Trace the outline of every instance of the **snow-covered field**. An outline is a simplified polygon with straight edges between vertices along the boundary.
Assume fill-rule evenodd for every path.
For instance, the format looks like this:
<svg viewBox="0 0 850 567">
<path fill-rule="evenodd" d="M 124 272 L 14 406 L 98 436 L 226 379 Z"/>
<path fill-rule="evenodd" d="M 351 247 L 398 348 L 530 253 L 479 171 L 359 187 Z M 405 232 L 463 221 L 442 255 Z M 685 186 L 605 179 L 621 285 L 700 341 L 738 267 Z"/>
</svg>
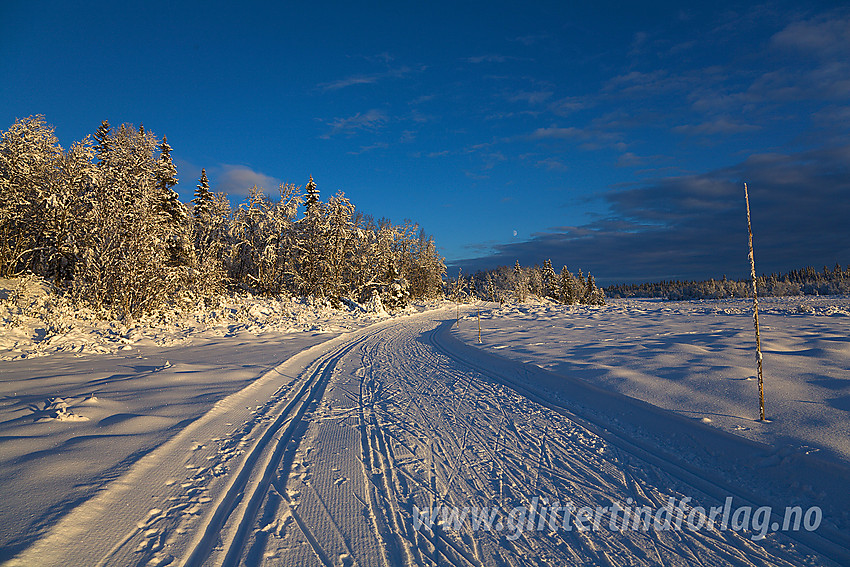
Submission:
<svg viewBox="0 0 850 567">
<path fill-rule="evenodd" d="M 816 452 L 822 457 L 850 464 L 850 297 L 810 297 L 760 298 L 760 323 L 767 424 L 759 422 L 755 340 L 752 318 L 752 301 L 741 299 L 713 301 L 671 302 L 656 300 L 615 300 L 601 307 L 524 304 L 482 311 L 482 347 L 491 352 L 595 384 L 609 391 L 618 392 L 748 438 L 797 451 Z M 477 324 L 472 313 L 460 327 L 460 334 L 466 342 L 478 342 Z"/>
<path fill-rule="evenodd" d="M 226 306 L 208 320 L 191 314 L 153 326 L 124 329 L 96 324 L 74 339 L 64 328 L 44 328 L 37 306 L 24 313 L 19 293 L 5 318 L 23 329 L 12 342 L 3 329 L 7 360 L 0 362 L 0 559 L 12 565 L 838 565 L 850 562 L 847 419 L 850 300 L 833 298 L 768 300 L 762 303 L 768 424 L 757 423 L 751 319 L 745 302 L 672 303 L 629 300 L 597 308 L 529 304 L 500 308 L 482 304 L 480 345 L 474 308 L 462 307 L 460 328 L 454 326 L 455 308 L 432 304 L 393 318 L 352 308 L 339 312 L 287 302 Z M 716 509 L 714 528 L 674 529 L 662 520 L 678 507 L 691 522 Z M 798 530 L 780 530 L 786 507 L 798 507 L 808 523 Z M 652 511 L 660 524 L 622 523 L 623 509 Z M 472 522 L 484 507 L 492 514 L 492 524 Z M 85 344 L 103 347 L 105 354 L 85 354 Z"/>
</svg>

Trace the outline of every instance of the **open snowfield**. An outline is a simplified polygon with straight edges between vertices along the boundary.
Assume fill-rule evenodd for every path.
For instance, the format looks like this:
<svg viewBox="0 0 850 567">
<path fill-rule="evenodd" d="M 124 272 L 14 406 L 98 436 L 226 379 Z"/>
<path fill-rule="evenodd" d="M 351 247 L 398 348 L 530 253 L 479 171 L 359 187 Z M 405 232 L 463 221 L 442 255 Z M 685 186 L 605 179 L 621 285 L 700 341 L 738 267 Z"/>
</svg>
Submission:
<svg viewBox="0 0 850 567">
<path fill-rule="evenodd" d="M 762 303 L 768 424 L 757 423 L 751 319 L 745 302 L 668 303 L 630 300 L 598 308 L 540 305 L 482 306 L 483 343 L 479 344 L 474 310 L 466 308 L 456 329 L 454 306 L 395 317 L 347 311 L 342 315 L 266 306 L 267 314 L 218 325 L 186 321 L 164 328 L 123 329 L 111 334 L 95 326 L 71 349 L 58 333 L 52 348 L 37 331 L 7 348 L 0 375 L 0 559 L 11 565 L 840 565 L 850 564 L 847 416 L 850 321 L 848 299 L 793 299 Z M 800 529 L 781 529 L 787 507 L 798 507 L 807 520 Z M 311 317 L 323 317 L 331 333 L 303 332 Z M 105 354 L 80 354 L 81 343 L 104 345 Z M 657 523 L 642 524 L 638 510 L 650 511 Z M 293 310 L 306 320 L 290 326 Z M 18 318 L 18 329 L 34 322 Z M 277 327 L 260 332 L 270 319 Z"/>
<path fill-rule="evenodd" d="M 810 297 L 760 298 L 760 322 L 767 423 L 759 423 L 754 330 L 751 299 L 681 302 L 632 299 L 614 300 L 601 307 L 524 304 L 481 311 L 482 345 L 488 351 L 575 378 L 581 378 L 606 390 L 624 394 L 753 440 L 797 451 L 816 452 L 822 457 L 850 464 L 850 297 Z M 479 340 L 473 312 L 460 327 L 460 336 L 470 344 Z"/>
</svg>

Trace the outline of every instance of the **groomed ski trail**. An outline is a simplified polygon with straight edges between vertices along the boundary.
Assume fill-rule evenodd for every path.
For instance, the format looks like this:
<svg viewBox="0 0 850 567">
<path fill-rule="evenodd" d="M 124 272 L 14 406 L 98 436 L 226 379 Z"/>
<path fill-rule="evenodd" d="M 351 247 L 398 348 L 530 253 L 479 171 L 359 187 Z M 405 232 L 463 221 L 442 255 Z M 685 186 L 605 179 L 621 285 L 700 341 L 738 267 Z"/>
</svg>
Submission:
<svg viewBox="0 0 850 567">
<path fill-rule="evenodd" d="M 50 533 L 7 565 L 223 565 L 227 566 L 574 565 L 827 565 L 847 551 L 842 540 L 826 540 L 819 555 L 804 544 L 819 544 L 774 534 L 754 542 L 746 532 L 706 530 L 698 531 L 531 529 L 512 534 L 506 529 L 476 530 L 469 520 L 418 527 L 419 511 L 448 507 L 491 507 L 503 521 L 512 509 L 540 507 L 544 501 L 594 507 L 628 502 L 658 510 L 671 498 L 692 497 L 691 506 L 711 507 L 729 486 L 715 476 L 696 474 L 644 443 L 613 433 L 593 421 L 591 412 L 581 417 L 516 376 L 515 369 L 450 337 L 454 313 L 442 310 L 384 322 L 321 344 L 286 361 L 248 387 L 218 403 L 214 409 L 144 459 L 100 494 L 71 512 Z"/>
</svg>

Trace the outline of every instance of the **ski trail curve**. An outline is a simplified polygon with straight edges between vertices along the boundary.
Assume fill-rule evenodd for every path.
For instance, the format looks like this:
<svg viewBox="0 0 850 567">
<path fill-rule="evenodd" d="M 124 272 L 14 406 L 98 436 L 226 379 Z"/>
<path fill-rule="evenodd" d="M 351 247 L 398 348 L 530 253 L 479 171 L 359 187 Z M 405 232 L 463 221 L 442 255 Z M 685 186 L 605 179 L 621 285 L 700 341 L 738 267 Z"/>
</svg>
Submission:
<svg viewBox="0 0 850 567">
<path fill-rule="evenodd" d="M 691 498 L 690 506 L 713 506 L 728 487 L 719 479 L 697 474 L 647 443 L 612 431 L 535 384 L 535 370 L 511 364 L 458 342 L 449 333 L 454 314 L 438 311 L 388 321 L 324 343 L 283 363 L 248 388 L 226 399 L 94 499 L 70 514 L 54 531 L 8 565 L 106 565 L 341 566 L 638 565 L 795 565 L 840 563 L 846 547 L 840 538 L 794 539 L 775 533 L 755 542 L 747 532 L 708 530 L 583 529 L 575 518 L 558 525 L 539 520 L 554 503 L 592 508 L 626 502 L 658 510 L 672 499 Z"/>
</svg>

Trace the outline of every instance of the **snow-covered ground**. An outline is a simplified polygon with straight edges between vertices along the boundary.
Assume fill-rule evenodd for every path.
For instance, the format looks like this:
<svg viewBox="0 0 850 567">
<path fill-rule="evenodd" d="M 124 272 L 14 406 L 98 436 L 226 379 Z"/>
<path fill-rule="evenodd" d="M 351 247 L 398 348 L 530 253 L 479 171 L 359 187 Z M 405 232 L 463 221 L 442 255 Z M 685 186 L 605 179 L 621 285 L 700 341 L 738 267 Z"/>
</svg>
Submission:
<svg viewBox="0 0 850 567">
<path fill-rule="evenodd" d="M 607 390 L 624 394 L 753 440 L 801 451 L 816 452 L 822 457 L 850 464 L 850 297 L 810 297 L 760 298 L 760 322 L 767 424 L 759 422 L 755 340 L 751 299 L 681 302 L 627 299 L 611 301 L 603 307 L 526 304 L 481 310 L 482 347 L 491 352 L 598 385 Z M 474 311 L 461 322 L 460 334 L 466 342 L 477 343 L 478 329 Z"/>
<path fill-rule="evenodd" d="M 157 327 L 137 327 L 136 342 L 106 341 L 107 353 L 52 352 L 18 339 L 17 359 L 0 362 L 0 478 L 0 558 L 10 565 L 730 565 L 842 565 L 850 561 L 850 497 L 845 489 L 850 469 L 838 428 L 848 425 L 841 404 L 848 357 L 847 299 L 765 300 L 763 323 L 769 424 L 757 423 L 751 321 L 746 302 L 669 303 L 631 300 L 596 308 L 543 305 L 482 306 L 482 344 L 478 343 L 475 308 L 462 307 L 460 328 L 454 326 L 455 308 L 432 305 L 392 318 L 355 309 L 324 315 L 330 333 L 302 332 L 323 309 L 296 308 L 306 319 L 261 333 L 263 320 L 212 325 L 191 314 Z M 671 501 L 698 520 L 697 511 L 717 510 L 715 529 L 673 529 L 608 522 L 613 508 L 645 509 L 662 515 Z M 786 506 L 817 512 L 817 529 L 779 530 Z M 452 520 L 451 507 L 493 511 L 492 526 Z M 740 529 L 720 522 L 727 501 Z M 572 506 L 572 517 L 562 509 L 555 523 L 554 503 Z M 781 369 L 802 379 L 773 378 Z M 84 335 L 102 342 L 99 326 Z M 48 332 L 30 335 L 43 344 Z"/>
<path fill-rule="evenodd" d="M 192 309 L 127 325 L 114 321 L 101 321 L 47 292 L 44 284 L 35 279 L 0 280 L 0 476 L 0 562 L 33 541 L 59 518 L 126 472 L 133 464 L 212 409 L 218 401 L 246 387 L 286 359 L 321 342 L 391 317 L 378 305 L 348 306 L 338 311 L 325 302 L 300 299 L 274 299 L 232 296 L 212 308 Z M 407 314 L 438 306 L 422 303 L 409 308 Z"/>
</svg>

